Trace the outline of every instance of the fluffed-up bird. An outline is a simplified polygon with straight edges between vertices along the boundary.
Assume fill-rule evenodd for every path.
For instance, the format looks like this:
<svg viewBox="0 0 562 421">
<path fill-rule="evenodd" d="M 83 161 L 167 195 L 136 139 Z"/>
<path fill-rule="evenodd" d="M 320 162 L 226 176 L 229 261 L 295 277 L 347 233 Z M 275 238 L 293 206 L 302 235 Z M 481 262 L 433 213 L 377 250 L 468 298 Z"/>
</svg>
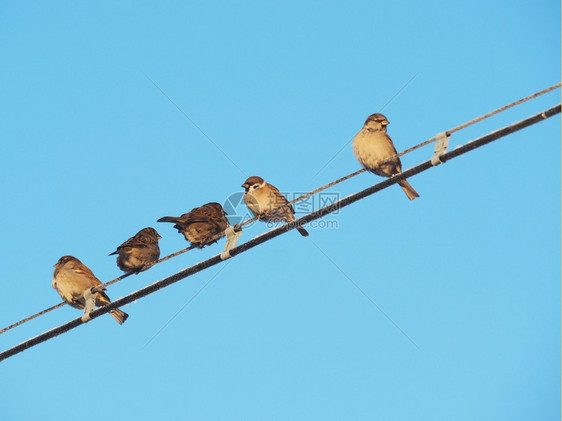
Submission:
<svg viewBox="0 0 562 421">
<path fill-rule="evenodd" d="M 148 227 L 141 230 L 134 236 L 130 238 L 118 247 L 116 251 L 109 256 L 117 254 L 117 264 L 120 269 L 125 272 L 134 272 L 137 274 L 153 266 L 159 260 L 160 252 L 158 241 L 161 237 L 153 227 Z"/>
<path fill-rule="evenodd" d="M 219 203 L 211 202 L 199 207 L 195 208 L 179 217 L 174 217 L 168 216 L 160 218 L 157 222 L 169 222 L 173 223 L 178 232 L 184 235 L 185 239 L 190 242 L 192 246 L 202 248 L 207 245 L 214 243 L 225 235 L 225 231 L 230 225 L 223 208 Z"/>
<path fill-rule="evenodd" d="M 101 285 L 101 283 L 95 276 L 91 270 L 78 259 L 72 256 L 67 255 L 60 258 L 58 262 L 54 265 L 55 268 L 52 283 L 53 288 L 55 288 L 63 300 L 73 307 L 79 309 L 85 309 L 85 303 L 84 292 L 93 287 Z M 105 292 L 99 291 L 96 296 L 95 305 L 99 306 L 108 305 L 111 301 Z M 110 314 L 121 324 L 128 318 L 128 314 L 119 309 L 110 310 Z"/>
<path fill-rule="evenodd" d="M 274 186 L 265 182 L 261 177 L 255 176 L 251 176 L 246 180 L 242 186 L 245 190 L 243 200 L 253 215 L 263 222 L 290 222 L 295 221 L 293 206 L 285 206 L 289 203 L 285 196 Z M 302 236 L 307 236 L 310 234 L 301 226 L 295 227 Z"/>
<path fill-rule="evenodd" d="M 388 119 L 382 114 L 376 113 L 369 116 L 366 120 L 362 128 L 357 134 L 353 140 L 353 151 L 360 164 L 369 171 L 380 176 L 386 177 L 390 177 L 401 172 L 401 162 L 399 157 L 394 158 L 387 162 L 383 163 L 381 162 L 397 154 L 397 150 L 387 132 Z M 407 180 L 403 180 L 398 183 L 411 201 L 420 196 L 409 183 Z"/>
</svg>

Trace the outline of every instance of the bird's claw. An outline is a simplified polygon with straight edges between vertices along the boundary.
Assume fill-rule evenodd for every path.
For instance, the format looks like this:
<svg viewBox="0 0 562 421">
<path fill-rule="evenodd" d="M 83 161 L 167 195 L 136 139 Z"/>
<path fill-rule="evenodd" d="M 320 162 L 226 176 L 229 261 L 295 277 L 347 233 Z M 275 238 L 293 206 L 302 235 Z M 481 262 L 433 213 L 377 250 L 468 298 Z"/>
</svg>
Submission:
<svg viewBox="0 0 562 421">
<path fill-rule="evenodd" d="M 270 210 L 265 210 L 258 215 L 257 216 L 258 220 L 263 221 L 261 220 L 268 219 L 271 215 L 272 211 Z"/>
</svg>

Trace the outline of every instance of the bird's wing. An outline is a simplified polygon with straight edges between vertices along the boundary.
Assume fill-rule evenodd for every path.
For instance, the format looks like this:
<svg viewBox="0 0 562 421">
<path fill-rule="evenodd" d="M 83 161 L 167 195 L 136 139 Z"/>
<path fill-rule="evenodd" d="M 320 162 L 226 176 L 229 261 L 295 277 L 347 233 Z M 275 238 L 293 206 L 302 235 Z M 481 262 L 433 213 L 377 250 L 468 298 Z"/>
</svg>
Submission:
<svg viewBox="0 0 562 421">
<path fill-rule="evenodd" d="M 394 154 L 396 154 L 398 153 L 396 148 L 392 140 L 389 135 L 385 133 L 384 135 L 389 142 L 391 147 L 394 152 Z"/>
<path fill-rule="evenodd" d="M 197 222 L 211 222 L 215 223 L 218 221 L 222 222 L 226 220 L 225 216 L 226 214 L 219 203 L 210 203 L 194 209 L 187 214 L 186 213 L 185 223 L 189 224 Z"/>
<path fill-rule="evenodd" d="M 288 204 L 289 203 L 288 199 L 274 186 L 269 184 L 268 185 L 270 189 L 270 193 L 274 196 L 274 203 L 272 203 L 274 209 Z M 295 213 L 292 205 L 288 206 L 289 211 L 293 214 Z M 283 213 L 283 211 L 280 212 Z"/>
<path fill-rule="evenodd" d="M 85 284 L 89 284 L 89 287 L 101 285 L 101 283 L 89 268 L 86 266 L 77 262 L 69 262 L 67 265 L 69 266 L 67 276 L 71 277 L 74 281 L 79 282 Z"/>
<path fill-rule="evenodd" d="M 144 248 L 149 246 L 153 243 L 152 239 L 143 233 L 140 233 L 129 239 L 120 246 L 119 246 L 117 250 L 119 250 L 125 248 Z"/>
</svg>

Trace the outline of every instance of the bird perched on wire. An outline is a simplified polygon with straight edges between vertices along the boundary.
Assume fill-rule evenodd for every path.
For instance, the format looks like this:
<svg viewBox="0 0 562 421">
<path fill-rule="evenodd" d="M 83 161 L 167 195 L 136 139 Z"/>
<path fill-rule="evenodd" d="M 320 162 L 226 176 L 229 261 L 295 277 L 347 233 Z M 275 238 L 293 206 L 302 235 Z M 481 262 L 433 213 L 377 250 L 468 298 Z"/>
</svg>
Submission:
<svg viewBox="0 0 562 421">
<path fill-rule="evenodd" d="M 398 156 L 386 162 L 381 162 L 397 154 L 397 150 L 387 132 L 388 119 L 382 114 L 376 113 L 369 116 L 366 120 L 362 128 L 357 134 L 353 140 L 353 151 L 360 164 L 369 171 L 380 176 L 386 177 L 390 177 L 401 172 L 401 162 Z M 403 180 L 398 183 L 402 188 L 410 200 L 420 196 L 406 180 Z"/>
<path fill-rule="evenodd" d="M 160 218 L 157 222 L 169 222 L 173 223 L 178 232 L 184 235 L 185 239 L 190 242 L 192 246 L 202 248 L 207 245 L 214 243 L 225 235 L 225 231 L 230 225 L 223 207 L 218 203 L 212 202 L 199 207 L 195 208 L 179 217 L 174 217 L 168 216 Z"/>
<path fill-rule="evenodd" d="M 141 230 L 134 236 L 130 238 L 118 247 L 116 251 L 110 254 L 110 256 L 118 253 L 117 264 L 120 269 L 125 272 L 134 272 L 137 274 L 151 267 L 158 261 L 160 254 L 158 240 L 162 238 L 154 228 L 148 227 Z"/>
<path fill-rule="evenodd" d="M 95 276 L 91 270 L 78 259 L 72 256 L 67 255 L 60 258 L 54 266 L 55 268 L 52 283 L 53 288 L 55 288 L 63 300 L 73 307 L 79 309 L 84 309 L 86 304 L 84 296 L 84 292 L 91 288 L 99 286 L 102 284 Z M 99 291 L 95 296 L 95 305 L 99 306 L 108 305 L 111 301 L 105 292 Z M 110 314 L 121 324 L 128 318 L 128 314 L 119 309 L 110 310 Z"/>
<path fill-rule="evenodd" d="M 246 180 L 242 186 L 245 190 L 243 200 L 251 212 L 260 220 L 264 222 L 290 222 L 295 221 L 294 210 L 284 195 L 274 186 L 265 182 L 261 177 L 255 176 L 251 176 Z M 302 236 L 307 236 L 310 234 L 301 226 L 295 227 Z"/>
</svg>

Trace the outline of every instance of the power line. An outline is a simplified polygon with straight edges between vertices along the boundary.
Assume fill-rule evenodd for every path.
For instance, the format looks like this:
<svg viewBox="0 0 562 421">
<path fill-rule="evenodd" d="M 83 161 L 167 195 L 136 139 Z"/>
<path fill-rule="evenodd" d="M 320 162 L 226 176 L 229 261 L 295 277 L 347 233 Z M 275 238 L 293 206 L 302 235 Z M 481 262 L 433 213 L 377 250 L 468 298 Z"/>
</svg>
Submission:
<svg viewBox="0 0 562 421">
<path fill-rule="evenodd" d="M 558 83 L 550 87 L 508 104 L 444 132 L 448 136 L 454 133 L 501 112 L 554 90 L 560 87 L 562 83 Z M 297 202 L 304 200 L 313 195 L 362 173 L 367 170 L 363 168 L 353 173 L 338 179 L 309 192 L 296 198 L 284 205 L 279 207 L 279 209 L 289 206 Z M 66 301 L 58 304 L 15 323 L 0 330 L 0 334 L 5 332 L 51 311 L 66 305 Z M 381 161 L 381 165 L 434 142 L 438 139 L 436 136 Z M 157 261 L 155 265 L 195 248 L 195 246 L 190 246 L 169 255 Z M 104 288 L 117 282 L 131 275 L 133 273 L 127 273 L 104 284 L 99 288 Z M 236 228 L 238 229 L 256 221 L 259 217 L 255 216 L 237 225 Z M 224 232 L 215 236 L 212 240 L 217 240 L 223 237 Z M 160 89 L 152 80 L 145 75 L 158 89 Z M 406 85 L 416 77 L 414 76 Z M 161 92 L 167 97 L 167 95 L 162 91 Z"/>
<path fill-rule="evenodd" d="M 428 160 L 359 192 L 353 194 L 316 211 L 301 217 L 294 221 L 275 228 L 252 239 L 230 250 L 230 255 L 233 257 L 287 232 L 301 225 L 320 218 L 406 179 L 414 176 L 433 167 L 432 161 Z M 107 305 L 95 309 L 89 315 L 92 320 L 110 311 L 153 293 L 183 279 L 217 264 L 223 261 L 220 254 L 196 264 L 170 276 L 120 298 Z M 445 162 L 522 129 L 537 123 L 560 113 L 562 105 L 558 104 L 552 108 L 468 142 L 440 156 L 440 161 Z M 27 349 L 68 331 L 84 323 L 81 316 L 64 324 L 43 333 L 0 353 L 0 362 Z"/>
</svg>

